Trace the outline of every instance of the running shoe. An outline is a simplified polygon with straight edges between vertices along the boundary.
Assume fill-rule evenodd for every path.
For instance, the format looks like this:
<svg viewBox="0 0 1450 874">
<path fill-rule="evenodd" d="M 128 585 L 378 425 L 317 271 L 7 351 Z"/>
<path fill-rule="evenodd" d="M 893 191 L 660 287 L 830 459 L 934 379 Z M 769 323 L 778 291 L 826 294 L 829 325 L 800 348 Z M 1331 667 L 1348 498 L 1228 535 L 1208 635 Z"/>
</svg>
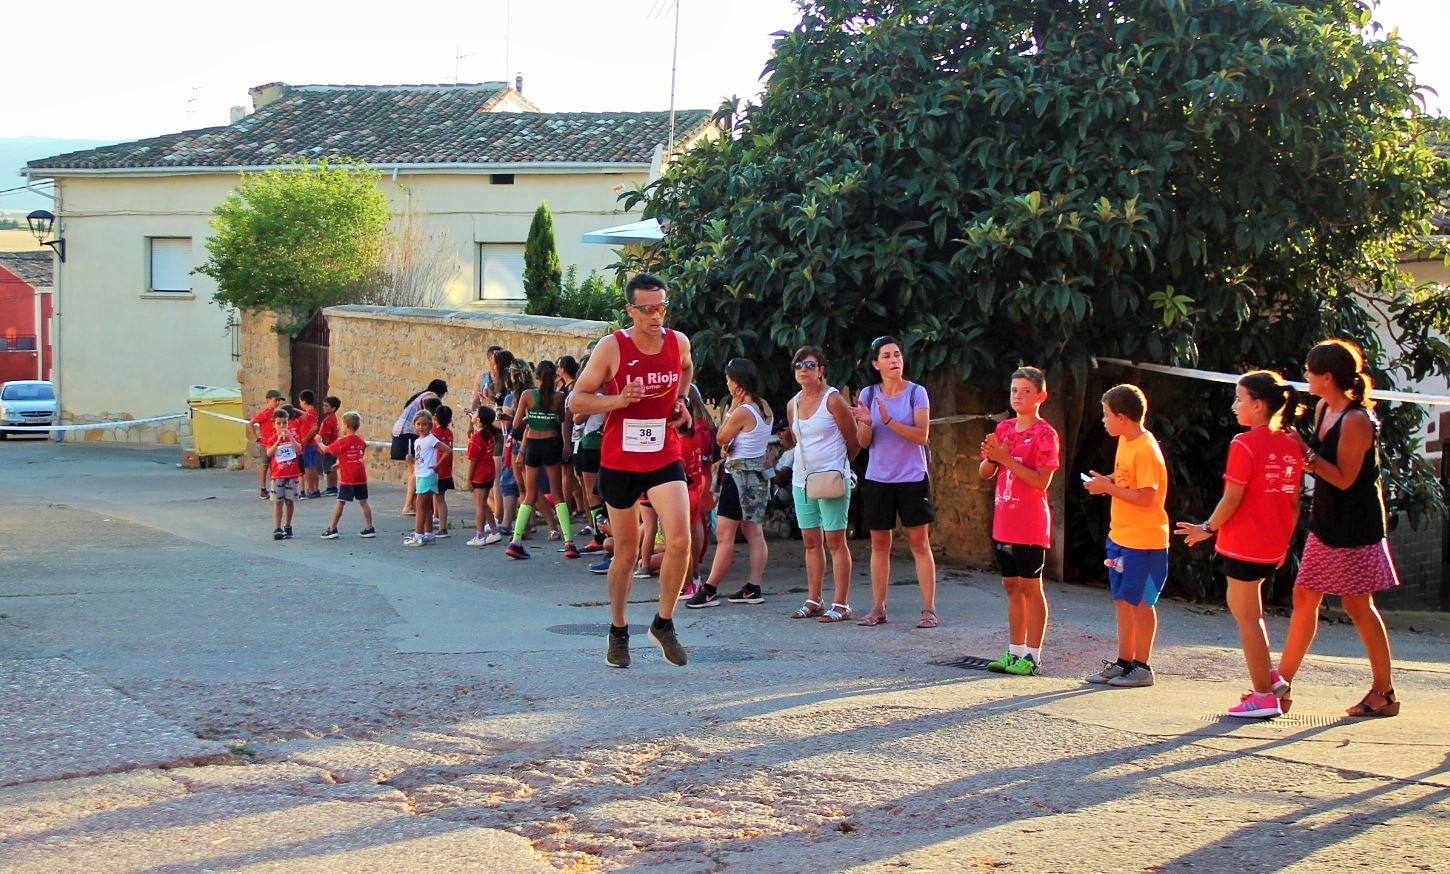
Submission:
<svg viewBox="0 0 1450 874">
<path fill-rule="evenodd" d="M 751 584 L 747 584 L 735 594 L 729 596 L 728 600 L 732 603 L 757 604 L 761 604 L 764 600 L 761 588 L 757 585 Z"/>
<path fill-rule="evenodd" d="M 1122 665 L 1115 661 L 1111 661 L 1103 660 L 1103 669 L 1099 672 L 1086 678 L 1086 682 L 1091 684 L 1104 685 L 1116 678 L 1123 676 L 1126 670 Z"/>
<path fill-rule="evenodd" d="M 686 608 L 699 609 L 718 606 L 722 603 L 718 600 L 716 589 L 707 584 L 700 587 L 686 603 Z"/>
<path fill-rule="evenodd" d="M 286 539 L 293 539 L 293 530 L 291 525 L 287 525 L 283 527 L 284 534 Z"/>
<path fill-rule="evenodd" d="M 685 650 L 678 640 L 674 628 L 660 629 L 655 628 L 652 624 L 648 634 L 649 639 L 658 646 L 667 662 L 675 666 L 684 666 L 687 662 L 687 655 Z"/>
<path fill-rule="evenodd" d="M 370 539 L 376 537 L 376 533 L 375 528 L 369 527 L 360 532 L 359 537 Z"/>
<path fill-rule="evenodd" d="M 1278 699 L 1273 692 L 1263 693 L 1249 692 L 1243 694 L 1238 705 L 1230 708 L 1226 711 L 1227 716 L 1242 718 L 1269 718 L 1283 715 Z"/>
<path fill-rule="evenodd" d="M 446 539 L 451 538 L 451 535 L 446 529 L 438 530 L 435 536 L 440 539 Z"/>
<path fill-rule="evenodd" d="M 575 530 L 575 534 L 580 537 L 593 537 L 594 531 L 592 527 L 588 525 L 583 525 Z"/>
<path fill-rule="evenodd" d="M 557 530 L 551 530 L 548 537 L 548 542 L 557 542 L 562 540 L 562 534 Z"/>
<path fill-rule="evenodd" d="M 321 539 L 327 540 L 336 539 L 339 537 L 339 531 L 335 528 L 327 528 L 321 535 Z"/>
<path fill-rule="evenodd" d="M 484 535 L 476 535 L 470 539 L 465 544 L 470 547 L 482 547 L 485 543 Z"/>
<path fill-rule="evenodd" d="M 997 673 L 1006 673 L 1008 667 L 1018 658 L 1009 650 L 999 658 L 987 663 L 987 668 L 990 672 Z"/>
<path fill-rule="evenodd" d="M 403 545 L 409 547 L 420 547 L 426 544 L 421 535 L 409 534 L 403 538 Z"/>
<path fill-rule="evenodd" d="M 588 566 L 588 570 L 592 573 L 597 574 L 607 574 L 610 568 L 612 561 L 612 557 L 606 555 L 601 562 Z"/>
<path fill-rule="evenodd" d="M 580 557 L 580 551 L 572 541 L 568 541 L 565 545 L 563 552 L 564 557 L 567 559 L 576 559 Z"/>
<path fill-rule="evenodd" d="M 436 539 L 436 535 L 432 533 L 425 533 L 423 536 L 423 545 L 433 545 Z"/>
<path fill-rule="evenodd" d="M 608 640 L 605 661 L 608 666 L 619 668 L 628 668 L 631 662 L 631 657 L 629 651 L 629 634 L 615 634 L 612 630 L 607 634 Z"/>
<path fill-rule="evenodd" d="M 505 555 L 513 559 L 525 560 L 532 558 L 527 549 L 518 541 L 514 541 L 509 544 L 505 551 Z"/>
<path fill-rule="evenodd" d="M 483 545 L 493 545 L 502 541 L 502 535 L 497 531 L 492 531 L 485 536 Z"/>
<path fill-rule="evenodd" d="M 300 491 L 297 497 L 297 500 L 309 500 L 312 498 L 312 494 L 308 492 L 304 491 Z"/>
<path fill-rule="evenodd" d="M 1035 676 L 1040 674 L 1040 667 L 1034 658 L 1030 654 L 1023 657 L 1014 657 L 1013 661 L 1005 667 L 1005 673 L 1020 676 Z"/>
<path fill-rule="evenodd" d="M 270 496 L 267 489 L 263 488 L 264 489 L 259 489 L 259 498 L 266 500 L 270 498 Z"/>
<path fill-rule="evenodd" d="M 278 528 L 274 529 L 273 535 L 274 541 L 280 541 L 285 539 L 285 534 L 282 528 Z"/>
<path fill-rule="evenodd" d="M 592 540 L 580 549 L 581 554 L 588 555 L 599 554 L 604 552 L 604 548 L 602 544 L 596 542 Z"/>
<path fill-rule="evenodd" d="M 335 496 L 339 493 L 337 487 L 328 487 L 321 493 L 325 496 Z"/>
<path fill-rule="evenodd" d="M 636 579 L 647 579 L 652 575 L 647 567 L 639 567 L 634 570 L 633 577 Z"/>
<path fill-rule="evenodd" d="M 1155 679 L 1154 674 L 1151 668 L 1135 665 L 1120 676 L 1114 677 L 1107 681 L 1107 685 L 1121 688 L 1146 687 L 1154 685 Z"/>
<path fill-rule="evenodd" d="M 1283 678 L 1280 672 L 1276 668 L 1270 672 L 1271 684 L 1271 690 L 1275 696 L 1281 698 L 1290 695 L 1291 691 L 1291 684 Z"/>
<path fill-rule="evenodd" d="M 697 582 L 692 581 L 684 584 L 678 597 L 677 600 L 689 600 L 696 592 L 700 587 Z"/>
<path fill-rule="evenodd" d="M 319 499 L 323 497 L 323 492 L 315 490 L 307 494 L 307 497 L 311 499 Z"/>
</svg>

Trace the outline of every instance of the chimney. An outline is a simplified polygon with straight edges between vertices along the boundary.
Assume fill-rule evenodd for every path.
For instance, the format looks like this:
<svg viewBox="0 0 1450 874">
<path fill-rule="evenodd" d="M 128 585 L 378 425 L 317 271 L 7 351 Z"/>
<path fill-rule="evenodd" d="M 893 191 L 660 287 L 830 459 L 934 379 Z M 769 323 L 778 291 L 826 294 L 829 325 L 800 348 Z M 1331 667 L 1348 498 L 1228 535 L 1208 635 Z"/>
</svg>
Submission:
<svg viewBox="0 0 1450 874">
<path fill-rule="evenodd" d="M 230 106 L 230 123 L 235 123 L 246 117 L 247 113 L 245 106 L 239 105 Z"/>
<path fill-rule="evenodd" d="M 524 86 L 524 82 L 522 73 L 517 73 L 514 82 L 514 90 L 521 95 L 523 94 Z"/>
<path fill-rule="evenodd" d="M 257 111 L 286 94 L 287 84 L 279 82 L 273 82 L 248 89 L 253 105 L 253 111 Z"/>
</svg>

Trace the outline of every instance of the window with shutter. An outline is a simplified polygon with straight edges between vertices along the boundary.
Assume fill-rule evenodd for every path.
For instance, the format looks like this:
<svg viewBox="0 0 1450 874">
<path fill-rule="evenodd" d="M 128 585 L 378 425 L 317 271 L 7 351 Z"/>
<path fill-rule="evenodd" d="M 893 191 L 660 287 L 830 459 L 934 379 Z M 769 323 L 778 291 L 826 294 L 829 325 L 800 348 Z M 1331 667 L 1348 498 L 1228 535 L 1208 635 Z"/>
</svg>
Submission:
<svg viewBox="0 0 1450 874">
<path fill-rule="evenodd" d="M 525 246 L 521 243 L 480 243 L 480 277 L 479 300 L 525 300 L 523 279 Z"/>
<path fill-rule="evenodd" d="M 170 238 L 154 237 L 149 239 L 150 259 L 150 291 L 155 292 L 192 292 L 191 274 L 192 238 Z"/>
</svg>

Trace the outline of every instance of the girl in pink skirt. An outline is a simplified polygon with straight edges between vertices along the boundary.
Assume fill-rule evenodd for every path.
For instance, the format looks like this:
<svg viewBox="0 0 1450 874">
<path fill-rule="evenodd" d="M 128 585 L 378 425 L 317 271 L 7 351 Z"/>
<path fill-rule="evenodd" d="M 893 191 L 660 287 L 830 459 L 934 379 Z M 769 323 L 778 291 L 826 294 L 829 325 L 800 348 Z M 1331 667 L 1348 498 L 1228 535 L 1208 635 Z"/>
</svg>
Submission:
<svg viewBox="0 0 1450 874">
<path fill-rule="evenodd" d="M 1317 344 L 1306 357 L 1306 378 L 1311 393 L 1320 398 L 1314 417 L 1314 433 L 1305 445 L 1305 471 L 1313 475 L 1315 483 L 1308 536 L 1294 593 L 1294 608 L 1279 671 L 1291 683 L 1317 631 L 1320 605 L 1325 594 L 1339 596 L 1364 645 L 1372 671 L 1372 687 L 1361 701 L 1346 711 L 1351 717 L 1390 717 L 1400 712 L 1391 681 L 1391 655 L 1387 630 L 1373 600 L 1373 594 L 1399 585 L 1386 538 L 1386 520 L 1377 443 L 1378 422 L 1372 414 L 1371 384 L 1360 348 L 1348 341 L 1335 339 Z M 1289 700 L 1280 701 L 1286 711 Z"/>
</svg>

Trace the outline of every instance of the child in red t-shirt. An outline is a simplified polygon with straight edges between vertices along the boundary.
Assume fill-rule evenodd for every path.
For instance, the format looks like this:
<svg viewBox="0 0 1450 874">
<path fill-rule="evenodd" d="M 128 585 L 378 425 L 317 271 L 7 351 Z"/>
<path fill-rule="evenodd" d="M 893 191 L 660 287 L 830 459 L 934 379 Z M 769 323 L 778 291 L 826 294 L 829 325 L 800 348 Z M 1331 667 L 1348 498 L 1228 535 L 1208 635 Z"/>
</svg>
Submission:
<svg viewBox="0 0 1450 874">
<path fill-rule="evenodd" d="M 270 498 L 270 493 L 268 488 L 270 463 L 267 450 L 275 441 L 275 433 L 274 416 L 277 409 L 283 404 L 284 396 L 280 391 L 274 389 L 266 392 L 264 406 L 250 421 L 248 426 L 249 432 L 255 438 L 257 451 L 260 460 L 257 465 L 259 485 L 259 497 L 264 500 Z"/>
<path fill-rule="evenodd" d="M 274 525 L 274 541 L 292 538 L 292 520 L 296 501 L 299 495 L 299 481 L 301 474 L 302 443 L 294 426 L 286 409 L 277 409 L 273 416 L 273 439 L 266 449 L 270 470 Z"/>
<path fill-rule="evenodd" d="M 1227 602 L 1236 621 L 1253 688 L 1226 714 L 1244 719 L 1280 716 L 1291 687 L 1272 666 L 1270 644 L 1263 615 L 1261 585 L 1285 560 L 1297 522 L 1304 461 L 1301 443 L 1292 428 L 1300 413 L 1297 393 L 1277 372 L 1252 371 L 1239 379 L 1232 408 L 1240 425 L 1251 429 L 1236 436 L 1230 445 L 1224 477 L 1224 493 L 1209 519 L 1202 523 L 1179 522 L 1175 528 L 1190 547 L 1217 535 L 1215 550 L 1228 583 Z"/>
<path fill-rule="evenodd" d="M 992 540 L 1007 596 L 1009 647 L 1004 656 L 987 664 L 990 671 L 1025 676 L 1040 674 L 1048 608 L 1042 579 L 1046 551 L 1051 545 L 1051 514 L 1046 492 L 1059 463 L 1060 443 L 1056 430 L 1038 415 L 1040 407 L 1047 397 L 1045 374 L 1036 367 L 1021 367 L 1011 375 L 1010 404 L 1017 416 L 1001 422 L 982 444 L 979 474 L 983 479 L 996 478 Z"/>
<path fill-rule="evenodd" d="M 300 420 L 292 423 L 298 432 L 298 438 L 304 447 L 301 463 L 302 470 L 300 498 L 305 499 L 321 498 L 319 487 L 319 470 L 321 455 L 315 444 L 315 437 L 318 432 L 319 416 L 315 401 L 315 393 L 310 390 L 304 390 L 298 393 L 298 404 L 302 411 Z"/>
<path fill-rule="evenodd" d="M 329 445 L 337 440 L 339 436 L 338 412 L 341 406 L 340 399 L 335 396 L 329 396 L 323 400 L 322 415 L 318 428 L 318 438 L 319 446 Z M 320 471 L 325 475 L 327 486 L 323 492 L 323 496 L 335 496 L 338 492 L 338 476 L 335 457 L 324 452 L 320 456 Z"/>
<path fill-rule="evenodd" d="M 494 454 L 494 445 L 499 436 L 495 425 L 496 413 L 492 407 L 480 406 L 475 413 L 470 413 L 471 431 L 467 448 L 467 457 L 470 462 L 469 481 L 475 508 L 475 536 L 467 542 L 468 546 L 482 546 L 496 544 L 502 539 L 489 499 L 489 495 L 497 475 L 497 467 Z"/>
<path fill-rule="evenodd" d="M 451 427 L 453 413 L 450 406 L 440 404 L 434 414 L 434 425 L 431 433 L 442 444 L 450 448 L 449 452 L 440 454 L 440 459 L 437 467 L 438 489 L 434 502 L 434 510 L 437 522 L 437 537 L 441 539 L 449 538 L 449 518 L 446 493 L 455 489 L 452 467 L 454 462 L 452 450 L 454 437 Z"/>
<path fill-rule="evenodd" d="M 366 442 L 360 434 L 360 414 L 351 410 L 341 417 L 345 435 L 326 443 L 321 430 L 316 438 L 316 444 L 325 457 L 336 459 L 336 468 L 340 483 L 337 493 L 337 499 L 329 526 L 321 535 L 322 539 L 335 539 L 339 536 L 337 527 L 346 504 L 356 499 L 363 513 L 365 526 L 359 536 L 363 538 L 372 538 L 376 535 L 369 501 L 367 472 L 365 462 Z M 329 398 L 328 403 L 334 402 L 336 398 Z"/>
</svg>

